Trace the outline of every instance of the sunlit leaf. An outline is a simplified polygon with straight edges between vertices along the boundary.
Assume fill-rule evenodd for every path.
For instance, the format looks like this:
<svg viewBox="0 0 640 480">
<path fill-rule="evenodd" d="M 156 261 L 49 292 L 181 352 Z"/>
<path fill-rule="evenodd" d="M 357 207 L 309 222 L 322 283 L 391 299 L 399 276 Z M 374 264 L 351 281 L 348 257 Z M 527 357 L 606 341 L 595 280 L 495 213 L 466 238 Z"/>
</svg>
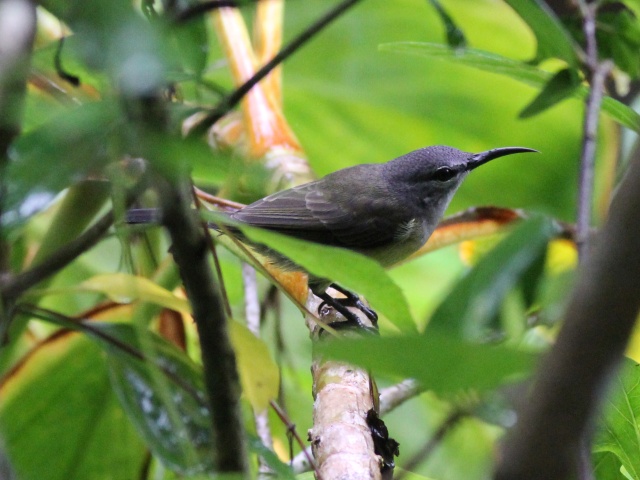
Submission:
<svg viewBox="0 0 640 480">
<path fill-rule="evenodd" d="M 488 52 L 474 49 L 454 50 L 444 45 L 414 42 L 399 42 L 380 45 L 380 50 L 407 53 L 456 63 L 486 71 L 507 76 L 518 81 L 537 88 L 543 88 L 553 74 L 521 62 Z M 634 130 L 640 132 L 640 115 L 629 107 L 606 95 L 603 99 L 602 108 L 609 116 L 624 126 Z M 576 90 L 574 97 L 581 98 L 586 98 L 588 91 L 587 87 L 582 86 Z"/>
<path fill-rule="evenodd" d="M 256 412 L 263 412 L 269 405 L 269 401 L 277 398 L 279 386 L 279 370 L 272 358 L 265 342 L 253 334 L 243 325 L 235 321 L 229 321 L 231 339 L 236 353 L 237 366 L 240 374 L 243 390 Z"/>
<path fill-rule="evenodd" d="M 96 472 L 108 472 L 112 478 L 132 479 L 140 476 L 146 456 L 146 449 L 118 403 L 108 379 L 102 351 L 81 334 L 67 332 L 55 334 L 32 350 L 12 372 L 0 380 L 0 430 L 3 446 L 19 480 L 84 480 L 95 477 Z"/>
<path fill-rule="evenodd" d="M 552 57 L 558 58 L 567 62 L 570 66 L 575 68 L 579 66 L 579 60 L 573 45 L 574 42 L 569 33 L 565 28 L 552 10 L 542 1 L 537 0 L 505 0 L 521 17 L 529 26 L 535 34 L 538 46 L 537 59 L 540 60 Z"/>
<path fill-rule="evenodd" d="M 191 313 L 191 307 L 188 301 L 175 295 L 171 292 L 161 287 L 152 281 L 143 277 L 122 273 L 113 273 L 109 274 L 102 274 L 94 276 L 78 284 L 73 290 L 81 290 L 103 293 L 116 303 L 129 303 L 136 300 L 145 301 L 170 309 L 185 313 Z"/>
<path fill-rule="evenodd" d="M 441 392 L 450 392 L 465 388 L 488 389 L 515 378 L 519 378 L 528 373 L 534 365 L 535 356 L 502 346 L 479 345 L 452 338 L 437 331 L 428 331 L 426 335 L 407 337 L 373 338 L 358 340 L 344 340 L 329 342 L 320 346 L 319 351 L 325 355 L 369 368 L 376 374 L 388 376 L 392 378 L 416 378 L 425 388 Z"/>
<path fill-rule="evenodd" d="M 453 290 L 432 316 L 427 332 L 434 330 L 448 331 L 467 339 L 477 339 L 482 338 L 489 323 L 498 312 L 504 296 L 528 273 L 533 266 L 540 263 L 544 258 L 548 242 L 555 232 L 549 220 L 542 218 L 534 218 L 521 225 L 490 252 L 460 281 L 455 285 Z"/>
<path fill-rule="evenodd" d="M 640 478 L 640 438 L 637 434 L 640 430 L 640 368 L 636 362 L 625 359 L 623 367 L 616 375 L 604 411 L 593 448 L 595 452 L 612 452 L 633 479 Z"/>
</svg>

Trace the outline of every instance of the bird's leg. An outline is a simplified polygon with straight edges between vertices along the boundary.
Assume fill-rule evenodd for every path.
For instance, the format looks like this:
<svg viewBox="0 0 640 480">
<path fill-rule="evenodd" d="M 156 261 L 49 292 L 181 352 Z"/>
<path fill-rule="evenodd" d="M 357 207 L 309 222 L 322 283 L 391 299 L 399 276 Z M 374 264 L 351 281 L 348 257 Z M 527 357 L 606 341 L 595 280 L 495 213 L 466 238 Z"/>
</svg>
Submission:
<svg viewBox="0 0 640 480">
<path fill-rule="evenodd" d="M 374 322 L 374 327 L 371 327 L 363 323 L 359 316 L 350 310 L 338 299 L 333 297 L 326 292 L 318 292 L 314 294 L 324 301 L 318 306 L 318 312 L 320 312 L 324 304 L 326 304 L 333 308 L 343 316 L 347 321 L 341 321 L 333 322 L 328 325 L 335 329 L 346 328 L 350 326 L 356 326 L 367 331 L 375 331 L 377 334 L 377 326 Z"/>
<path fill-rule="evenodd" d="M 334 300 L 339 302 L 345 306 L 351 306 L 357 308 L 367 316 L 374 326 L 377 326 L 378 317 L 376 312 L 362 302 L 357 294 L 354 293 L 335 283 L 332 283 L 330 286 L 334 289 L 343 294 L 346 298 L 342 299 L 340 298 Z"/>
</svg>

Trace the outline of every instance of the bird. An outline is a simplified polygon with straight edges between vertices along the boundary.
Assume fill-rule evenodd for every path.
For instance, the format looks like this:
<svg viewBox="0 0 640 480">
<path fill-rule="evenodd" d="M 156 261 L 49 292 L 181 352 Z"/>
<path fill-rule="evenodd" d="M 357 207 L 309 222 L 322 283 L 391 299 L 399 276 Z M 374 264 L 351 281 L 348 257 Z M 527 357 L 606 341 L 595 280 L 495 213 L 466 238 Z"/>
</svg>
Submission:
<svg viewBox="0 0 640 480">
<path fill-rule="evenodd" d="M 385 163 L 363 164 L 348 167 L 329 174 L 323 178 L 272 194 L 227 215 L 236 224 L 257 227 L 318 244 L 344 248 L 364 255 L 387 267 L 399 262 L 419 250 L 431 236 L 458 188 L 472 170 L 494 159 L 508 155 L 538 151 L 527 147 L 501 147 L 478 153 L 465 152 L 449 146 L 437 145 L 415 150 Z M 309 287 L 314 294 L 333 307 L 351 322 L 361 325 L 360 319 L 345 307 L 352 306 L 359 308 L 375 324 L 378 316 L 352 292 L 333 283 L 331 279 L 321 278 L 307 272 L 309 276 Z M 254 248 L 283 270 L 305 270 L 282 253 L 254 243 Z M 330 285 L 345 295 L 346 299 L 336 299 L 326 292 Z M 239 230 L 232 227 L 232 231 L 246 241 Z"/>
</svg>

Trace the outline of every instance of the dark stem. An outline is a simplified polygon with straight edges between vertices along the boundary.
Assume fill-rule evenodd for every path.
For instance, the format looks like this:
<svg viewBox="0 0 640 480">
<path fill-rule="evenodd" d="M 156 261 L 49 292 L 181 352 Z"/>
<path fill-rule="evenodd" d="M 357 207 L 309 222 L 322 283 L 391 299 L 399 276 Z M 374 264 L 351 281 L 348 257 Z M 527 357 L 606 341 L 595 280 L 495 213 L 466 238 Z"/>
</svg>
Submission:
<svg viewBox="0 0 640 480">
<path fill-rule="evenodd" d="M 195 136 L 203 134 L 210 126 L 219 120 L 241 101 L 244 96 L 258 83 L 263 79 L 276 67 L 331 23 L 343 14 L 360 0 L 344 0 L 303 31 L 284 47 L 268 62 L 255 73 L 254 75 L 225 98 L 196 126 L 189 133 L 190 136 Z"/>
<path fill-rule="evenodd" d="M 177 13 L 174 19 L 174 23 L 183 23 L 198 17 L 209 11 L 226 7 L 236 8 L 240 6 L 238 1 L 233 0 L 207 0 L 209 1 L 200 2 L 188 8 Z"/>
<path fill-rule="evenodd" d="M 232 312 L 227 292 L 222 273 L 222 271 L 216 248 L 211 235 L 207 222 L 201 219 L 200 224 L 209 248 L 212 254 L 217 277 L 220 288 L 221 294 L 224 304 L 226 315 L 231 318 Z M 201 210 L 202 206 L 194 185 L 191 188 L 194 204 L 197 211 Z"/>
<path fill-rule="evenodd" d="M 3 298 L 16 299 L 23 293 L 30 288 L 59 271 L 73 261 L 80 255 L 94 246 L 102 239 L 114 221 L 114 213 L 111 211 L 102 216 L 97 222 L 76 238 L 57 250 L 44 260 L 30 269 L 19 274 L 0 283 L 0 294 Z"/>
<path fill-rule="evenodd" d="M 64 42 L 66 37 L 61 37 L 58 42 L 58 44 L 54 58 L 54 66 L 58 76 L 77 87 L 80 85 L 80 78 L 67 72 L 63 67 L 61 58 Z"/>
<path fill-rule="evenodd" d="M 240 387 L 234 350 L 231 345 L 223 303 L 209 266 L 207 243 L 199 221 L 190 206 L 191 190 L 189 182 L 184 181 L 177 185 L 160 180 L 158 190 L 162 202 L 163 222 L 169 233 L 172 243 L 171 250 L 192 307 L 199 335 L 205 382 L 210 409 L 215 450 L 213 454 L 216 472 L 238 472 L 246 475 L 248 466 L 243 424 L 240 409 Z"/>
<path fill-rule="evenodd" d="M 565 322 L 551 351 L 541 362 L 529 399 L 518 416 L 518 422 L 504 443 L 504 452 L 495 478 L 499 480 L 522 478 L 537 480 L 556 478 L 569 478 L 577 472 L 585 436 L 590 430 L 601 400 L 622 358 L 640 308 L 640 283 L 633 280 L 640 278 L 640 250 L 637 245 L 640 234 L 640 149 L 637 149 L 610 208 L 609 217 L 599 236 L 592 252 L 580 268 L 580 274 L 566 311 Z"/>
</svg>

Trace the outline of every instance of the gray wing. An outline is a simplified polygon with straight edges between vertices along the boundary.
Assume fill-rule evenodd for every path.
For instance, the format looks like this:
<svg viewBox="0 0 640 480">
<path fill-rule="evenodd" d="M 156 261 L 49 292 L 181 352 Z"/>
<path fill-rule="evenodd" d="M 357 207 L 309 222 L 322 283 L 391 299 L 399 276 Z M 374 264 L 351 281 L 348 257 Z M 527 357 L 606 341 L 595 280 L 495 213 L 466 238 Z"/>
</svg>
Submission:
<svg viewBox="0 0 640 480">
<path fill-rule="evenodd" d="M 380 193 L 365 185 L 347 185 L 334 177 L 306 184 L 271 195 L 250 205 L 231 215 L 237 221 L 321 244 L 363 249 L 382 246 L 394 240 L 398 224 L 398 212 L 395 206 L 381 200 Z"/>
</svg>

